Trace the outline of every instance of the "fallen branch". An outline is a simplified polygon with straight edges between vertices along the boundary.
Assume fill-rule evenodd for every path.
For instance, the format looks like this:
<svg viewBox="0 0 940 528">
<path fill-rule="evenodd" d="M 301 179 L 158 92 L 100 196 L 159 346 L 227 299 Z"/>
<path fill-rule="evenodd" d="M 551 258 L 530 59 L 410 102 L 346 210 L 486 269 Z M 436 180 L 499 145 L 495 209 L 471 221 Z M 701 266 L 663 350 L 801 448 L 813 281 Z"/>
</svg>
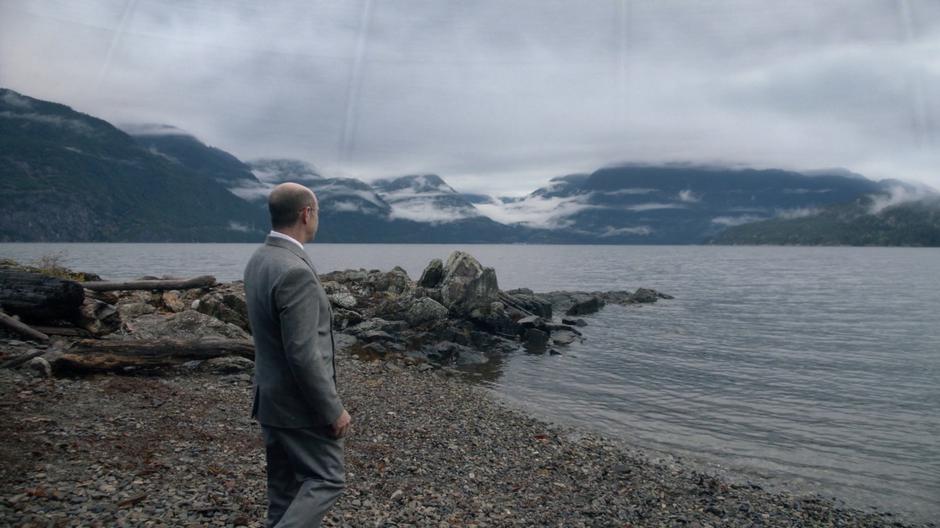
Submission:
<svg viewBox="0 0 940 528">
<path fill-rule="evenodd" d="M 175 290 L 192 289 L 210 287 L 216 284 L 215 277 L 206 275 L 188 279 L 162 279 L 130 281 L 92 281 L 81 283 L 83 288 L 94 291 L 142 290 Z"/>
<path fill-rule="evenodd" d="M 56 373 L 69 372 L 103 372 L 121 370 L 127 367 L 148 368 L 169 367 L 193 360 L 202 360 L 225 356 L 237 356 L 254 359 L 254 348 L 251 340 L 229 339 L 180 340 L 176 339 L 150 340 L 95 340 L 87 339 L 78 342 L 51 362 L 53 369 Z"/>
<path fill-rule="evenodd" d="M 0 325 L 10 329 L 20 334 L 35 340 L 45 342 L 50 340 L 49 336 L 32 328 L 24 323 L 8 315 L 2 311 L 0 311 Z"/>
</svg>

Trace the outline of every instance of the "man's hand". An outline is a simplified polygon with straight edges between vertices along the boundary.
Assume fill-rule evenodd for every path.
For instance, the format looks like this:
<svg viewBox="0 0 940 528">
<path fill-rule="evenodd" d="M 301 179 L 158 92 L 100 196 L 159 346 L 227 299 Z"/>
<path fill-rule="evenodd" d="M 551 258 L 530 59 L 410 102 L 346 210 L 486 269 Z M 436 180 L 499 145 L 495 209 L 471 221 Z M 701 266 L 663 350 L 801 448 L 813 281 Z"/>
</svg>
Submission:
<svg viewBox="0 0 940 528">
<path fill-rule="evenodd" d="M 351 418 L 347 411 L 344 409 L 338 419 L 332 424 L 333 436 L 336 438 L 343 438 L 348 432 L 351 425 Z"/>
</svg>

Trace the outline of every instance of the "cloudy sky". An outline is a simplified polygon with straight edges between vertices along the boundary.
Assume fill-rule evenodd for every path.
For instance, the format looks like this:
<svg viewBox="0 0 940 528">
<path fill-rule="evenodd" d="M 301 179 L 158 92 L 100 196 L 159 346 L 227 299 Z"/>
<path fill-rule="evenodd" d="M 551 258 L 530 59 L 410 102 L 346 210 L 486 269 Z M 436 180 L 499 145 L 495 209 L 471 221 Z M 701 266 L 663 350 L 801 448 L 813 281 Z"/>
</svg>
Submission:
<svg viewBox="0 0 940 528">
<path fill-rule="evenodd" d="M 553 176 L 592 170 L 612 163 L 681 161 L 799 169 L 844 167 L 876 179 L 894 177 L 940 187 L 940 2 L 933 0 L 820 0 L 474 1 L 331 1 L 0 0 L 0 85 L 32 96 L 57 101 L 120 124 L 166 122 L 242 158 L 289 157 L 307 160 L 329 175 L 371 179 L 411 173 L 438 173 L 459 190 L 503 195 L 529 192 Z"/>
</svg>

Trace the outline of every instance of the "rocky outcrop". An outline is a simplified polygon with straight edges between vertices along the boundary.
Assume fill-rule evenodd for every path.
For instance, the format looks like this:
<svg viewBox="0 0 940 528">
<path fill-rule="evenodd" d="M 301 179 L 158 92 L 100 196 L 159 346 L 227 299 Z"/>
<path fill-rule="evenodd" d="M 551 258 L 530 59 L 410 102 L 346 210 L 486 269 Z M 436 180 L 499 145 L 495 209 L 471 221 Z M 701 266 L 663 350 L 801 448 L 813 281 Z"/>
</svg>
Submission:
<svg viewBox="0 0 940 528">
<path fill-rule="evenodd" d="M 499 290 L 495 270 L 484 266 L 467 252 L 455 251 L 445 261 L 431 260 L 418 281 L 413 281 L 404 269 L 397 267 L 389 271 L 359 269 L 331 272 L 319 277 L 333 308 L 333 327 L 337 344 L 367 357 L 402 355 L 443 364 L 477 364 L 523 349 L 531 353 L 560 353 L 557 349 L 585 339 L 574 326 L 585 326 L 586 320 L 569 316 L 557 322 L 552 318 L 555 312 L 570 316 L 592 314 L 609 304 L 651 303 L 669 297 L 654 290 L 599 292 L 560 292 L 536 293 L 529 289 Z M 161 340 L 225 340 L 250 343 L 250 332 L 243 283 L 217 284 L 214 280 L 204 285 L 181 290 L 87 291 L 75 324 L 85 332 L 109 340 L 157 341 Z M 204 368 L 223 374 L 248 370 L 248 358 L 220 359 L 205 363 Z"/>
<path fill-rule="evenodd" d="M 239 281 L 216 288 L 201 295 L 191 302 L 191 307 L 199 312 L 209 316 L 234 325 L 246 331 L 250 331 L 247 308 L 243 284 Z M 164 301 L 167 294 L 164 294 Z"/>
<path fill-rule="evenodd" d="M 250 335 L 239 327 L 194 310 L 186 310 L 179 313 L 170 315 L 154 313 L 141 316 L 124 322 L 126 332 L 121 336 L 113 336 L 127 339 L 154 340 L 166 338 L 187 339 L 216 338 L 241 339 L 250 339 Z"/>
<path fill-rule="evenodd" d="M 441 282 L 440 291 L 444 306 L 457 313 L 467 313 L 476 308 L 489 305 L 499 299 L 499 290 L 496 274 L 494 268 L 484 268 L 473 256 L 461 251 L 456 251 L 450 255 L 444 268 L 444 276 Z"/>
</svg>

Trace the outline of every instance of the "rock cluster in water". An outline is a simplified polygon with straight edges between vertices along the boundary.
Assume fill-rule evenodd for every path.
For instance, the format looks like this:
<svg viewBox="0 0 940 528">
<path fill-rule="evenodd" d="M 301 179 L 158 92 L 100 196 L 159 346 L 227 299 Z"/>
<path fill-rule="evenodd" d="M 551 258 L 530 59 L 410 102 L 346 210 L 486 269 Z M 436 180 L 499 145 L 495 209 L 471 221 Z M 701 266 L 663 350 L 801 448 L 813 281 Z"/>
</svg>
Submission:
<svg viewBox="0 0 940 528">
<path fill-rule="evenodd" d="M 631 292 L 559 292 L 537 294 L 528 289 L 500 290 L 494 268 L 483 267 L 472 255 L 459 251 L 451 254 L 446 263 L 438 259 L 432 260 L 416 282 L 399 266 L 387 272 L 359 270 L 339 271 L 323 275 L 321 279 L 334 307 L 334 329 L 354 337 L 350 345 L 354 351 L 379 356 L 395 353 L 423 357 L 438 363 L 463 364 L 485 362 L 489 356 L 514 351 L 522 347 L 534 353 L 557 352 L 557 347 L 572 343 L 583 335 L 574 327 L 586 324 L 583 319 L 554 320 L 553 314 L 560 309 L 573 316 L 596 312 L 608 302 L 623 304 L 654 301 L 668 296 L 649 290 Z"/>
<path fill-rule="evenodd" d="M 669 296 L 645 288 L 636 291 L 536 293 L 528 289 L 500 290 L 494 268 L 484 267 L 470 254 L 456 250 L 445 262 L 434 258 L 415 282 L 404 269 L 337 271 L 320 276 L 333 308 L 333 324 L 339 346 L 366 357 L 380 358 L 406 356 L 436 365 L 462 365 L 486 363 L 492 358 L 521 349 L 534 353 L 559 353 L 561 348 L 583 338 L 579 328 L 587 324 L 581 316 L 596 312 L 606 304 L 650 303 Z M 163 291 L 139 290 L 95 291 L 88 289 L 74 319 L 68 323 L 75 337 L 91 337 L 101 340 L 201 340 L 208 339 L 251 340 L 244 287 L 240 281 L 218 284 L 211 277 L 204 287 Z M 231 371 L 233 366 L 216 361 L 219 371 Z M 37 358 L 38 368 L 45 369 L 44 358 Z"/>
</svg>

